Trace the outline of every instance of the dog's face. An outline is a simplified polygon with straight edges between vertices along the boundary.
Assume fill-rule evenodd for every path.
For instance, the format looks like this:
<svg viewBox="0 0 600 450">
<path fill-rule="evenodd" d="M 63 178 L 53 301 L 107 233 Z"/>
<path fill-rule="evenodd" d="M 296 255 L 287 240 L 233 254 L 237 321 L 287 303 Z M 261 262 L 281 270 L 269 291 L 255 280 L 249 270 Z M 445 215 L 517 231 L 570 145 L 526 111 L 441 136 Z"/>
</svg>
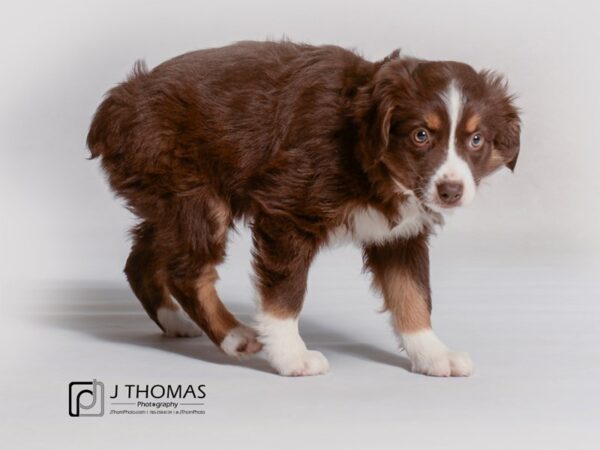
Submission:
<svg viewBox="0 0 600 450">
<path fill-rule="evenodd" d="M 481 179 L 503 166 L 514 169 L 519 149 L 520 122 L 517 111 L 502 79 L 489 72 L 478 73 L 465 64 L 450 62 L 426 62 L 408 59 L 391 59 L 380 68 L 371 94 L 376 103 L 375 123 L 372 129 L 376 136 L 374 145 L 378 148 L 373 157 L 386 167 L 388 174 L 400 190 L 410 190 L 430 208 L 440 211 L 469 204 L 474 198 L 477 186 Z"/>
</svg>

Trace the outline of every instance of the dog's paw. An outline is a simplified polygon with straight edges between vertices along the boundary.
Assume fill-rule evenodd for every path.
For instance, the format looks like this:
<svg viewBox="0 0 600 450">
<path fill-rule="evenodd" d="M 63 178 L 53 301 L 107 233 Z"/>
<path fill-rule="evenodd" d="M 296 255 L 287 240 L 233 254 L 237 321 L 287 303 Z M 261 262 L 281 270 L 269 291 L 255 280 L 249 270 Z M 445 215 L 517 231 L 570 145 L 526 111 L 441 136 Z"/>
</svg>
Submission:
<svg viewBox="0 0 600 450">
<path fill-rule="evenodd" d="M 329 370 L 329 363 L 322 353 L 315 351 L 309 351 L 299 334 L 298 318 L 289 318 L 283 319 L 267 314 L 262 313 L 257 316 L 257 328 L 260 335 L 260 341 L 264 346 L 263 353 L 271 365 L 281 376 L 307 376 L 323 374 Z"/>
<path fill-rule="evenodd" d="M 421 355 L 412 359 L 412 371 L 431 376 L 443 377 L 456 376 L 469 376 L 474 372 L 473 364 L 468 354 L 463 352 L 456 352 L 449 350 L 429 355 Z"/>
<path fill-rule="evenodd" d="M 412 371 L 432 376 L 446 377 L 451 376 L 470 376 L 473 372 L 473 365 L 468 354 L 461 352 L 453 352 L 439 339 L 431 329 L 428 329 L 414 333 L 401 334 L 401 339 L 403 347 L 406 351 L 412 363 Z"/>
<path fill-rule="evenodd" d="M 180 307 L 173 309 L 162 307 L 157 310 L 157 318 L 163 328 L 165 335 L 172 337 L 195 337 L 202 336 L 202 331 L 198 325 L 192 321 Z"/>
<path fill-rule="evenodd" d="M 256 332 L 252 329 L 244 325 L 240 325 L 230 331 L 220 345 L 221 349 L 228 355 L 238 357 L 248 356 L 261 350 L 262 344 L 258 341 Z"/>
<path fill-rule="evenodd" d="M 329 371 L 329 363 L 323 354 L 318 351 L 306 350 L 302 352 L 294 355 L 287 355 L 283 358 L 271 360 L 271 364 L 280 375 L 287 376 L 308 376 L 324 374 Z"/>
</svg>

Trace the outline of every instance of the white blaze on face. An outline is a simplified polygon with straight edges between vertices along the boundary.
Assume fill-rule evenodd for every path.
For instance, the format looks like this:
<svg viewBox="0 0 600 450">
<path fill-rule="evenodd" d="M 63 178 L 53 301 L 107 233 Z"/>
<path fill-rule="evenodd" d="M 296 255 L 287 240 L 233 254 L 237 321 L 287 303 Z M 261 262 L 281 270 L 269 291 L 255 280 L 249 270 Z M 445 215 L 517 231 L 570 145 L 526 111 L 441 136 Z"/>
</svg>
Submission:
<svg viewBox="0 0 600 450">
<path fill-rule="evenodd" d="M 473 175 L 469 166 L 465 160 L 458 155 L 456 148 L 457 144 L 456 131 L 460 120 L 463 107 L 463 99 L 461 91 L 453 80 L 450 84 L 443 96 L 450 122 L 450 134 L 449 134 L 447 155 L 445 160 L 437 170 L 431 179 L 428 190 L 429 203 L 436 204 L 437 194 L 436 185 L 442 181 L 451 181 L 463 183 L 463 194 L 461 199 L 457 206 L 464 206 L 470 204 L 474 197 L 476 187 Z"/>
</svg>

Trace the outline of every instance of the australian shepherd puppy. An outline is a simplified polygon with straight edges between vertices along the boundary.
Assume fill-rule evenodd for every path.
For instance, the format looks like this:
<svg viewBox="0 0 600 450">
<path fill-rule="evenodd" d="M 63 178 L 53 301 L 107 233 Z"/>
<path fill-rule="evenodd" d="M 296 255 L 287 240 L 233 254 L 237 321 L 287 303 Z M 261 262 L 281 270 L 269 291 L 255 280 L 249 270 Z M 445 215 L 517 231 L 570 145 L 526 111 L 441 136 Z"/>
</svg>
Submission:
<svg viewBox="0 0 600 450">
<path fill-rule="evenodd" d="M 191 52 L 170 60 L 149 71 L 139 62 L 127 80 L 110 91 L 95 113 L 87 141 L 92 157 L 100 157 L 112 188 L 141 220 L 133 232 L 133 247 L 124 269 L 133 291 L 149 315 L 167 335 L 194 336 L 203 331 L 224 352 L 233 356 L 251 355 L 261 350 L 278 374 L 296 376 L 324 374 L 329 368 L 323 353 L 307 349 L 298 331 L 298 320 L 306 290 L 309 268 L 319 249 L 343 235 L 362 247 L 365 267 L 372 273 L 374 286 L 381 293 L 395 329 L 416 373 L 438 376 L 467 376 L 474 370 L 468 354 L 450 350 L 431 330 L 428 237 L 445 211 L 471 203 L 480 180 L 505 165 L 513 170 L 519 149 L 520 119 L 503 79 L 490 71 L 479 72 L 459 62 L 433 62 L 400 56 L 398 50 L 379 62 L 370 62 L 352 52 L 335 46 L 314 46 L 282 42 L 245 42 L 226 47 Z M 239 219 L 249 222 L 253 237 L 253 264 L 261 307 L 254 328 L 240 323 L 221 302 L 215 289 L 218 265 L 224 260 L 229 231 Z"/>
</svg>

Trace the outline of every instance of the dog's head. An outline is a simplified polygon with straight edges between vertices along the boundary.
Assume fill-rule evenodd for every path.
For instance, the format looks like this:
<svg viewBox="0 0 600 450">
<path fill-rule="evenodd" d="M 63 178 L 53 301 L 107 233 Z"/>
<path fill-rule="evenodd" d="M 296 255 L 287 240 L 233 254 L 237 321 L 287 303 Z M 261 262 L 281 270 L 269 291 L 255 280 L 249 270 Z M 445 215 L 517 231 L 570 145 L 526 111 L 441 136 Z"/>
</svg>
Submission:
<svg viewBox="0 0 600 450">
<path fill-rule="evenodd" d="M 512 96 L 508 94 L 506 84 L 501 77 L 489 71 L 477 72 L 468 65 L 455 62 L 432 62 L 401 58 L 396 53 L 381 63 L 371 84 L 362 91 L 362 159 L 367 168 L 376 168 L 379 178 L 388 178 L 399 191 L 411 191 L 426 205 L 438 211 L 468 204 L 473 200 L 477 186 L 482 178 L 504 166 L 514 170 L 519 151 L 520 121 Z"/>
</svg>

